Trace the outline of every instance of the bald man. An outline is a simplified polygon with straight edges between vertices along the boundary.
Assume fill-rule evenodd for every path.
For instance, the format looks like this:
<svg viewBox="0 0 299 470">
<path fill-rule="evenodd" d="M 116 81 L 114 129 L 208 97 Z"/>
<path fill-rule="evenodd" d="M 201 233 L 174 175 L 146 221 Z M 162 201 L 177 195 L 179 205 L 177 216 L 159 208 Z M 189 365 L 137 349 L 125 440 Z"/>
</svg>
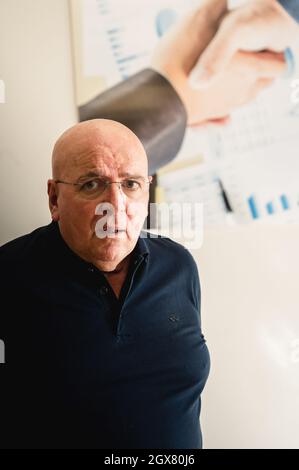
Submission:
<svg viewBox="0 0 299 470">
<path fill-rule="evenodd" d="M 148 174 L 147 156 L 139 139 L 123 125 L 109 120 L 95 120 L 76 126 L 63 134 L 55 146 L 53 153 L 53 179 L 48 182 L 49 203 L 53 221 L 59 222 L 60 232 L 67 245 L 79 256 L 103 272 L 118 296 L 127 274 L 130 262 L 130 258 L 147 215 L 150 178 Z M 99 201 L 110 203 L 115 211 L 115 221 L 112 220 L 114 235 L 99 240 L 95 229 L 98 216 L 96 208 Z M 103 193 L 104 200 L 102 200 L 102 183 L 99 178 L 109 181 L 125 181 L 120 192 L 118 185 L 111 184 L 108 191 Z"/>
<path fill-rule="evenodd" d="M 145 151 L 136 136 L 122 124 L 107 120 L 93 120 L 77 125 L 64 133 L 55 146 L 53 153 L 53 176 L 48 183 L 49 203 L 52 219 L 50 224 L 7 244 L 0 249 L 0 262 L 4 275 L 1 287 L 2 310 L 0 317 L 0 336 L 5 345 L 5 379 L 1 385 L 1 448 L 194 449 L 202 447 L 200 423 L 201 394 L 209 372 L 209 354 L 201 331 L 200 310 L 200 288 L 196 264 L 186 249 L 167 238 L 151 238 L 141 229 L 147 214 L 150 180 Z"/>
</svg>

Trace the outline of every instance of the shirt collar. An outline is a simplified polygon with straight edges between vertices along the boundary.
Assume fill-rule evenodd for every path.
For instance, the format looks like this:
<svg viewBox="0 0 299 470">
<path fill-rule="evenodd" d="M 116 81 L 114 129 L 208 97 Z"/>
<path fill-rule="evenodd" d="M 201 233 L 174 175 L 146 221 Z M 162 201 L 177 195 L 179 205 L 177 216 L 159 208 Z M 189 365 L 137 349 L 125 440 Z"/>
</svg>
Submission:
<svg viewBox="0 0 299 470">
<path fill-rule="evenodd" d="M 146 241 L 146 236 L 147 236 L 146 232 L 142 231 L 137 241 L 137 243 L 133 251 L 135 257 L 138 258 L 142 258 L 147 261 L 149 257 L 149 250 L 148 245 Z"/>
</svg>

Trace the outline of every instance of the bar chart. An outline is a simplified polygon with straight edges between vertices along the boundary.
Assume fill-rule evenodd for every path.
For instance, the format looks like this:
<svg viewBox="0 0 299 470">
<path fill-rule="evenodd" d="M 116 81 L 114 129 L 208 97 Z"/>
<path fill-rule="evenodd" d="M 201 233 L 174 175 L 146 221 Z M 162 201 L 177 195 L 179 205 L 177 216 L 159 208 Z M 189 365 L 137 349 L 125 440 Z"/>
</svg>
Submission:
<svg viewBox="0 0 299 470">
<path fill-rule="evenodd" d="M 127 0 L 123 2 L 116 0 L 82 0 L 83 20 L 82 24 L 83 38 L 83 60 L 85 76 L 100 76 L 104 78 L 107 86 L 112 86 L 120 80 L 124 80 L 140 70 L 149 66 L 151 54 L 159 40 L 175 22 L 191 8 L 199 4 L 194 0 L 173 0 L 170 6 L 168 0 Z"/>
<path fill-rule="evenodd" d="M 278 194 L 277 196 L 272 198 L 272 200 L 266 201 L 254 194 L 252 194 L 247 198 L 248 210 L 250 215 L 253 220 L 256 220 L 268 216 L 273 216 L 273 215 L 294 210 L 295 209 L 299 209 L 298 203 L 299 199 L 299 194 L 298 192 L 298 201 L 295 201 L 293 196 L 290 196 L 286 194 Z"/>
</svg>

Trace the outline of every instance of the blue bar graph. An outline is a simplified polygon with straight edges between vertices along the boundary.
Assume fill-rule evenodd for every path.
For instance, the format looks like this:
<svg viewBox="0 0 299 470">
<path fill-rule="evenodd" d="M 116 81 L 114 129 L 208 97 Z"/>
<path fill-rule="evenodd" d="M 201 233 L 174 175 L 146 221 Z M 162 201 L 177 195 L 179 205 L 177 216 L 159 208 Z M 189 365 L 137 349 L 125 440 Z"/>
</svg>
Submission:
<svg viewBox="0 0 299 470">
<path fill-rule="evenodd" d="M 117 59 L 117 63 L 120 64 L 124 64 L 122 63 L 129 62 L 135 60 L 140 56 L 138 55 L 133 55 L 125 57 L 124 57 L 120 59 Z"/>
<path fill-rule="evenodd" d="M 248 198 L 248 203 L 253 220 L 254 219 L 258 219 L 259 217 L 259 213 L 255 198 L 256 197 L 252 196 Z"/>
<path fill-rule="evenodd" d="M 288 200 L 287 196 L 283 194 L 283 195 L 280 196 L 280 200 L 282 205 L 283 210 L 287 210 L 290 209 L 289 201 Z"/>
<path fill-rule="evenodd" d="M 118 33 L 123 30 L 120 28 L 113 28 L 115 29 L 111 29 L 107 30 L 107 32 L 109 35 L 113 35 Z"/>
<path fill-rule="evenodd" d="M 111 44 L 115 44 L 116 42 L 116 45 L 119 45 L 120 39 L 116 36 L 112 36 L 108 37 L 108 38 Z"/>
<path fill-rule="evenodd" d="M 269 215 L 273 215 L 275 211 L 274 208 L 274 206 L 272 202 L 268 202 L 270 203 L 267 203 L 266 208 Z"/>
</svg>

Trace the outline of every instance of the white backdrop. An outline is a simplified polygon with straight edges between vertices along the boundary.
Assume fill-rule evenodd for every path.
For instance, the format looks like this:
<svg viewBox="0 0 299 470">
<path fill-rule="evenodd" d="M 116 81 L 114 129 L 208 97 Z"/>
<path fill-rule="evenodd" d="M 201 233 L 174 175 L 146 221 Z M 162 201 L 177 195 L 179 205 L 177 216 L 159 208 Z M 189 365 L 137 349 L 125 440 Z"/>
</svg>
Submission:
<svg viewBox="0 0 299 470">
<path fill-rule="evenodd" d="M 299 448 L 299 291 L 298 287 L 299 271 L 299 226 L 287 227 L 271 227 L 251 226 L 247 228 L 238 228 L 206 232 L 202 250 L 193 253 L 199 263 L 202 286 L 202 322 L 212 359 L 211 374 L 203 395 L 202 419 L 205 448 Z"/>
<path fill-rule="evenodd" d="M 1 207 L 0 244 L 49 221 L 47 206 L 46 189 L 47 180 L 51 175 L 51 150 L 56 139 L 61 132 L 76 122 L 77 117 L 74 99 L 71 59 L 71 49 L 67 0 L 0 0 L 0 78 L 4 80 L 6 87 L 6 104 L 0 104 L 0 193 Z"/>
</svg>

